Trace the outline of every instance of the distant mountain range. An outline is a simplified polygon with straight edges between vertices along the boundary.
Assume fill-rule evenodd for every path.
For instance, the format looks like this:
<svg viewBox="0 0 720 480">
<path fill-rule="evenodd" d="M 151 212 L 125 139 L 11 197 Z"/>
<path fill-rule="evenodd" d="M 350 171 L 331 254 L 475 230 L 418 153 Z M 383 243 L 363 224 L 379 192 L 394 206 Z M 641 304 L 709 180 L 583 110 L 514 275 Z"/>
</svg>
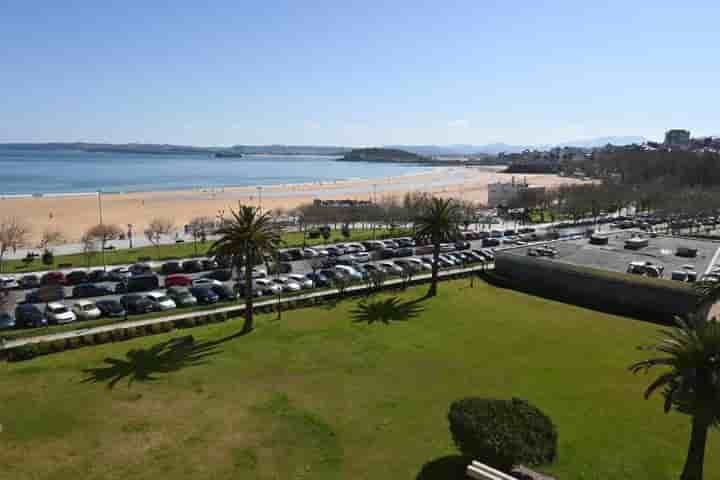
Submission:
<svg viewBox="0 0 720 480">
<path fill-rule="evenodd" d="M 235 156 L 258 154 L 279 155 L 315 155 L 342 156 L 351 151 L 351 147 L 335 146 L 280 145 L 236 145 L 229 147 L 205 147 L 159 144 L 145 144 L 139 143 L 117 144 L 81 142 L 56 142 L 54 143 L 8 143 L 0 144 L 0 148 L 12 149 L 73 150 L 89 152 L 118 153 L 164 154 L 199 154 Z M 448 145 L 387 145 L 382 148 L 407 151 L 425 157 L 440 156 L 496 155 L 500 153 L 515 153 L 530 149 L 544 150 L 554 147 L 569 147 L 592 148 L 611 144 L 620 146 L 636 143 L 644 143 L 646 138 L 638 136 L 610 136 L 566 142 L 555 145 L 515 145 L 503 143 L 496 143 L 481 145 L 462 144 Z"/>
</svg>

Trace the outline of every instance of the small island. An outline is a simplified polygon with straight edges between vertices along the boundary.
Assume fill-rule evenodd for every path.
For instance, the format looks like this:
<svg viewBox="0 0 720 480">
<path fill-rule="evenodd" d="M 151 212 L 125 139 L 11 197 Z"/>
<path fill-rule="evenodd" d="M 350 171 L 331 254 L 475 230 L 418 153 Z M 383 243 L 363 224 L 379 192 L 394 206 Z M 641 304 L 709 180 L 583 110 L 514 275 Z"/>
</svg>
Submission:
<svg viewBox="0 0 720 480">
<path fill-rule="evenodd" d="M 243 154 L 239 152 L 223 151 L 219 151 L 221 152 L 216 152 L 214 155 L 215 158 L 242 158 Z"/>
<path fill-rule="evenodd" d="M 370 162 L 397 163 L 426 163 L 432 159 L 402 150 L 397 149 L 375 148 L 360 148 L 354 149 L 344 155 L 339 161 Z"/>
</svg>

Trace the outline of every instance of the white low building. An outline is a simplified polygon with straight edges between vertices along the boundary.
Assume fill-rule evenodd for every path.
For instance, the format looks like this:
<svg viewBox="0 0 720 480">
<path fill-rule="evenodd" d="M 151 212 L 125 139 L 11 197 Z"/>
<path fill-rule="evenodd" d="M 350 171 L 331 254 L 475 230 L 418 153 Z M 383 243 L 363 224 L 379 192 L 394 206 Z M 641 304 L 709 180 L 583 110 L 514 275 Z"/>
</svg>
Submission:
<svg viewBox="0 0 720 480">
<path fill-rule="evenodd" d="M 513 176 L 513 181 L 504 183 L 500 182 L 492 183 L 488 184 L 488 206 L 494 208 L 501 206 L 507 206 L 511 201 L 515 199 L 523 192 L 530 190 L 539 190 L 544 191 L 544 187 L 529 185 L 526 181 L 516 182 Z"/>
</svg>

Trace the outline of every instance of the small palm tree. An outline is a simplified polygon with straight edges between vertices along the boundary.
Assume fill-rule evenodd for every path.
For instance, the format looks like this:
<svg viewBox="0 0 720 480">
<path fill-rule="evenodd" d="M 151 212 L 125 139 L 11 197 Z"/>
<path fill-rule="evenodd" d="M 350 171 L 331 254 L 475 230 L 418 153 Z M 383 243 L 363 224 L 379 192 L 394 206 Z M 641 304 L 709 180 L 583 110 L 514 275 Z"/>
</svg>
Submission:
<svg viewBox="0 0 720 480">
<path fill-rule="evenodd" d="M 252 270 L 254 265 L 261 262 L 266 255 L 274 255 L 281 242 L 280 235 L 269 213 L 262 213 L 255 207 L 241 205 L 238 211 L 230 210 L 231 218 L 223 223 L 217 232 L 221 236 L 209 249 L 210 254 L 227 256 L 232 258 L 240 279 L 241 266 L 244 270 L 245 321 L 242 332 L 250 332 L 253 328 L 253 307 Z"/>
<path fill-rule="evenodd" d="M 459 234 L 460 210 L 454 200 L 432 197 L 425 205 L 421 206 L 421 212 L 414 218 L 415 240 L 430 240 L 433 245 L 433 259 L 431 285 L 426 296 L 431 297 L 437 295 L 437 288 L 439 265 L 439 259 L 441 243 L 457 239 Z"/>
<path fill-rule="evenodd" d="M 658 344 L 643 349 L 659 352 L 661 356 L 636 363 L 631 366 L 630 370 L 635 373 L 659 366 L 667 369 L 649 385 L 645 393 L 645 398 L 651 397 L 652 393 L 662 388 L 665 412 L 669 412 L 672 408 L 692 416 L 691 436 L 685 465 L 681 476 L 681 480 L 702 480 L 707 436 L 709 427 L 718 425 L 720 418 L 720 324 L 714 320 L 710 321 L 705 320 L 706 316 L 695 314 L 687 321 L 678 319 L 676 328 L 662 330 L 663 337 Z"/>
</svg>

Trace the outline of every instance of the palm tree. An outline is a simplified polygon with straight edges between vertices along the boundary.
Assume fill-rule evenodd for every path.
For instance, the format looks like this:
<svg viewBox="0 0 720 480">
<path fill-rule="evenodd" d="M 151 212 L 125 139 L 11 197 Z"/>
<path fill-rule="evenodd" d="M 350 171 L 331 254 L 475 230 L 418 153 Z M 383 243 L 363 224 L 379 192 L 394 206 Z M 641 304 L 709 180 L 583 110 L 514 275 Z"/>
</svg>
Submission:
<svg viewBox="0 0 720 480">
<path fill-rule="evenodd" d="M 657 366 L 664 367 L 668 369 L 653 381 L 645 392 L 645 399 L 660 388 L 665 399 L 664 408 L 667 414 L 672 408 L 692 416 L 690 443 L 684 468 L 681 476 L 681 480 L 702 480 L 705 450 L 708 431 L 710 426 L 718 426 L 720 419 L 720 324 L 714 320 L 708 321 L 704 315 L 695 314 L 687 321 L 677 319 L 677 327 L 662 330 L 663 337 L 658 344 L 644 348 L 660 353 L 661 356 L 636 363 L 629 367 L 632 372 L 646 371 Z"/>
<path fill-rule="evenodd" d="M 422 211 L 414 218 L 415 240 L 430 240 L 433 245 L 433 258 L 431 286 L 426 296 L 432 297 L 437 294 L 437 286 L 441 243 L 457 239 L 459 234 L 460 210 L 454 200 L 433 197 L 420 207 Z"/>
<path fill-rule="evenodd" d="M 241 205 L 238 211 L 230 210 L 231 218 L 223 223 L 217 232 L 221 237 L 214 242 L 209 251 L 211 254 L 231 257 L 240 277 L 241 266 L 244 270 L 245 322 L 243 326 L 243 332 L 250 332 L 253 328 L 253 307 L 252 270 L 255 264 L 262 261 L 265 255 L 273 255 L 281 242 L 279 231 L 274 224 L 270 213 L 261 213 L 258 208 Z"/>
</svg>

